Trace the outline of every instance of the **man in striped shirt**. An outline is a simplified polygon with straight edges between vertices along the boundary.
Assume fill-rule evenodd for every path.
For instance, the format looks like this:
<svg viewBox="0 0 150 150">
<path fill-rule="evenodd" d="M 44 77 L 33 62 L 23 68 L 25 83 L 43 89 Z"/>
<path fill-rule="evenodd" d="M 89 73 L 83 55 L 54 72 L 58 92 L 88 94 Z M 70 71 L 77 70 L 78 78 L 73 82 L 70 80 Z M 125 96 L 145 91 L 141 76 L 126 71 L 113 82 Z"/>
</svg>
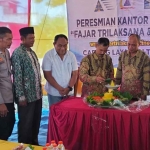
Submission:
<svg viewBox="0 0 150 150">
<path fill-rule="evenodd" d="M 121 84 L 120 90 L 124 92 L 131 92 L 129 93 L 133 95 L 133 97 L 137 99 L 140 98 L 144 100 L 146 100 L 146 96 L 149 94 L 150 80 L 150 59 L 148 55 L 144 52 L 143 51 L 138 49 L 140 45 L 140 36 L 135 34 L 131 34 L 129 37 L 128 42 L 128 50 L 122 52 L 119 58 L 119 60 L 116 77 L 116 82 L 117 84 Z"/>
</svg>

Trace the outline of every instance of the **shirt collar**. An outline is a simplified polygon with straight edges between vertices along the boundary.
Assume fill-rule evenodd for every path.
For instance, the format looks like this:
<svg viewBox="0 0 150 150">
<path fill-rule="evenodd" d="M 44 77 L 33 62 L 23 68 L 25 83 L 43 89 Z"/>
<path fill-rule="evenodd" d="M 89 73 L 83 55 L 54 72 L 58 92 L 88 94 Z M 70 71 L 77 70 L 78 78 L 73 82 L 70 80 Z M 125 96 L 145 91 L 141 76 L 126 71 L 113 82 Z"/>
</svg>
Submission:
<svg viewBox="0 0 150 150">
<path fill-rule="evenodd" d="M 28 50 L 22 43 L 19 45 L 21 46 L 23 50 L 28 51 L 31 51 L 31 47 L 30 50 Z"/>
<path fill-rule="evenodd" d="M 103 55 L 103 57 L 98 57 L 98 56 L 95 52 L 93 53 L 94 59 L 98 60 L 99 59 L 100 60 L 105 58 L 106 56 L 106 54 Z"/>
<path fill-rule="evenodd" d="M 55 56 L 58 55 L 55 48 L 54 49 L 54 54 Z"/>
<path fill-rule="evenodd" d="M 58 55 L 55 48 L 54 49 L 54 56 Z M 68 54 L 68 49 L 66 53 L 64 56 L 67 56 Z"/>
<path fill-rule="evenodd" d="M 134 57 L 139 57 L 140 51 L 138 49 Z M 130 56 L 129 51 L 128 49 L 127 54 L 129 56 Z"/>
</svg>

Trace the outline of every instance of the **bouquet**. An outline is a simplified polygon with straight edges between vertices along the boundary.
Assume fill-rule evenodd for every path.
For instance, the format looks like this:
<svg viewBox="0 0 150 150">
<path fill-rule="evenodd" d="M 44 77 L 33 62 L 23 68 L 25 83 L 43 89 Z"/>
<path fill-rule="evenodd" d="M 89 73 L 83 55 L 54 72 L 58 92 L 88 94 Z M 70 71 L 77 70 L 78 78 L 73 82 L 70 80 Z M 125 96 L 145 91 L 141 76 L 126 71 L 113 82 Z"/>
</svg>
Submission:
<svg viewBox="0 0 150 150">
<path fill-rule="evenodd" d="M 132 95 L 130 93 L 126 92 L 120 92 L 116 90 L 113 91 L 109 93 L 108 92 L 104 93 L 100 93 L 96 92 L 92 93 L 85 98 L 85 100 L 88 104 L 92 106 L 105 107 L 109 107 L 118 106 L 122 107 L 126 105 L 124 104 L 128 104 L 132 98 Z"/>
</svg>

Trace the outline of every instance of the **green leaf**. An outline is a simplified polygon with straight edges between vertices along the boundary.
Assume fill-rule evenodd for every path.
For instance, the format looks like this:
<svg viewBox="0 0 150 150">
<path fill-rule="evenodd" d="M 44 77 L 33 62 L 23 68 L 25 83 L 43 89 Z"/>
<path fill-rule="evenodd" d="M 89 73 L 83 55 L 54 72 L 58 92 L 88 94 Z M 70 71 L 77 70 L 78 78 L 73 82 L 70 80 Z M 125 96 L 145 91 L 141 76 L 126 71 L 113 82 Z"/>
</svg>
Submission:
<svg viewBox="0 0 150 150">
<path fill-rule="evenodd" d="M 130 100 L 134 97 L 128 92 L 122 92 L 121 94 L 123 97 L 128 99 L 129 100 Z"/>
<path fill-rule="evenodd" d="M 112 83 L 111 82 L 111 78 L 108 78 L 104 81 L 108 84 Z"/>
<path fill-rule="evenodd" d="M 122 97 L 122 96 L 119 91 L 114 90 L 113 92 L 113 96 L 118 97 L 118 98 Z"/>
<path fill-rule="evenodd" d="M 104 102 L 103 100 L 102 106 L 110 106 L 110 104 L 111 100 L 105 100 Z"/>
<path fill-rule="evenodd" d="M 30 144 L 27 146 L 32 150 L 34 150 L 34 147 Z"/>
<path fill-rule="evenodd" d="M 98 104 L 94 101 L 89 102 L 92 104 Z"/>
<path fill-rule="evenodd" d="M 101 97 L 105 95 L 102 93 L 94 92 L 89 95 L 91 96 L 100 96 Z"/>
</svg>

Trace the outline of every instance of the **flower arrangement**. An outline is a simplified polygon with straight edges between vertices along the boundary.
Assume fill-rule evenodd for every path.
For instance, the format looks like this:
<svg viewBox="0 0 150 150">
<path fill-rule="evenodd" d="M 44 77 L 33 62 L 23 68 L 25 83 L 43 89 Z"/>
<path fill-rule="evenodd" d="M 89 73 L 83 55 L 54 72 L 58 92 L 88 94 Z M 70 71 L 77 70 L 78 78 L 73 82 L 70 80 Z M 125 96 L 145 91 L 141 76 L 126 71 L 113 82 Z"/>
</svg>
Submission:
<svg viewBox="0 0 150 150">
<path fill-rule="evenodd" d="M 132 95 L 130 93 L 126 92 L 120 92 L 116 90 L 113 90 L 113 91 L 109 93 L 109 92 L 102 93 L 98 93 L 96 92 L 92 93 L 85 98 L 86 102 L 90 105 L 93 106 L 106 107 L 121 106 L 119 107 L 126 105 L 124 104 L 128 104 L 132 98 Z"/>
</svg>

